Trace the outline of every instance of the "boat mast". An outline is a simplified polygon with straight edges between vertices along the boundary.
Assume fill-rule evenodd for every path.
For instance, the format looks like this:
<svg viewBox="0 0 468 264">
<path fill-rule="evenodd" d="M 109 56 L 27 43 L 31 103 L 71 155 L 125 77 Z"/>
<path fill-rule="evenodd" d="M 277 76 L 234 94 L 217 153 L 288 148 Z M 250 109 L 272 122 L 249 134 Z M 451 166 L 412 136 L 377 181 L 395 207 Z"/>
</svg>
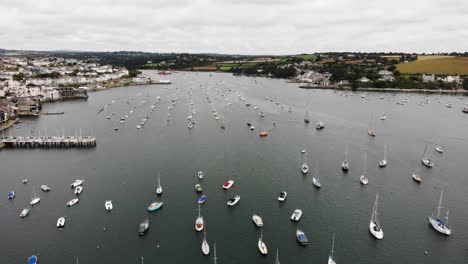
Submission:
<svg viewBox="0 0 468 264">
<path fill-rule="evenodd" d="M 345 160 L 343 161 L 347 162 L 348 150 L 348 146 L 346 143 L 345 152 Z"/>
<path fill-rule="evenodd" d="M 439 219 L 441 206 L 443 191 L 442 189 L 441 192 L 439 202 L 437 215 L 437 219 Z"/>
<path fill-rule="evenodd" d="M 377 192 L 376 196 L 375 207 L 374 221 L 380 229 L 380 225 L 378 217 L 378 198 L 379 194 Z"/>
<path fill-rule="evenodd" d="M 198 213 L 198 218 L 202 217 L 201 216 L 200 209 L 201 211 L 200 206 L 200 204 L 198 204 L 198 209 L 199 215 Z"/>
<path fill-rule="evenodd" d="M 277 248 L 276 259 L 275 264 L 280 264 L 279 257 L 278 249 Z"/>
<path fill-rule="evenodd" d="M 214 264 L 217 264 L 217 259 L 218 259 L 216 255 L 216 243 L 214 243 L 214 256 L 213 261 L 214 259 Z"/>
<path fill-rule="evenodd" d="M 161 187 L 160 182 L 160 173 L 158 168 L 158 187 Z"/>
<path fill-rule="evenodd" d="M 334 253 L 334 243 L 335 233 L 333 233 L 332 246 L 331 253 L 331 257 L 334 261 L 334 255 L 333 257 Z"/>
<path fill-rule="evenodd" d="M 386 160 L 386 144 L 384 144 L 384 160 Z"/>
<path fill-rule="evenodd" d="M 365 151 L 364 160 L 364 164 L 363 173 L 362 173 L 365 177 L 366 173 L 366 164 L 367 154 Z"/>
</svg>

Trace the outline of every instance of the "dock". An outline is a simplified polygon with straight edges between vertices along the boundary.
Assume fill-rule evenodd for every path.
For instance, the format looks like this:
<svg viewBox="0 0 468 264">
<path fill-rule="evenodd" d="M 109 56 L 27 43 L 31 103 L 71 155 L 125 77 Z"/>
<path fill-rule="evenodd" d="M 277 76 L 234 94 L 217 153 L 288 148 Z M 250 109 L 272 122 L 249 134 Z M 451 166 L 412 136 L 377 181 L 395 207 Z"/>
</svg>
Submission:
<svg viewBox="0 0 468 264">
<path fill-rule="evenodd" d="M 6 148 L 92 148 L 96 147 L 96 138 L 93 136 L 89 136 L 71 137 L 68 136 L 64 137 L 4 137 L 0 139 L 0 145 L 3 143 Z"/>
</svg>

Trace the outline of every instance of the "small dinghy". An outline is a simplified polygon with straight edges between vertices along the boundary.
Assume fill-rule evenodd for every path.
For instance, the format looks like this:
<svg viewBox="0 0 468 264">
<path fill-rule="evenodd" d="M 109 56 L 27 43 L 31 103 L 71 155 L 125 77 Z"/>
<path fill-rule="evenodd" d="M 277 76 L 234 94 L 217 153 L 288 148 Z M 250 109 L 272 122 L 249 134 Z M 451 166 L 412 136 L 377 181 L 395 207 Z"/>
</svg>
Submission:
<svg viewBox="0 0 468 264">
<path fill-rule="evenodd" d="M 302 210 L 298 209 L 296 209 L 291 216 L 291 220 L 295 222 L 298 222 L 300 219 L 302 215 Z"/>
<path fill-rule="evenodd" d="M 263 227 L 263 222 L 262 218 L 258 215 L 254 214 L 252 217 L 253 222 L 254 222 L 257 227 Z"/>
<path fill-rule="evenodd" d="M 113 209 L 113 205 L 111 200 L 109 200 L 105 202 L 105 208 L 107 211 L 111 211 Z"/>
<path fill-rule="evenodd" d="M 227 190 L 227 189 L 231 188 L 234 183 L 234 180 L 229 180 L 223 184 L 223 189 Z"/>
<path fill-rule="evenodd" d="M 60 228 L 61 228 L 65 226 L 65 217 L 60 217 L 57 221 L 57 227 Z"/>
<path fill-rule="evenodd" d="M 233 206 L 237 204 L 240 200 L 240 196 L 238 195 L 237 194 L 234 198 L 230 198 L 227 202 L 228 207 L 229 206 Z"/>
<path fill-rule="evenodd" d="M 206 199 L 206 197 L 207 196 L 203 195 L 200 197 L 199 196 L 198 203 L 201 204 L 205 203 Z"/>
<path fill-rule="evenodd" d="M 78 203 L 79 202 L 79 198 L 75 198 L 73 199 L 68 202 L 67 202 L 66 206 L 67 204 L 67 207 L 70 207 Z"/>
<path fill-rule="evenodd" d="M 150 204 L 147 209 L 149 212 L 153 212 L 161 208 L 163 204 L 163 202 L 155 202 L 151 204 Z"/>
<path fill-rule="evenodd" d="M 145 234 L 149 228 L 149 220 L 147 219 L 145 220 L 144 221 L 140 223 L 139 228 L 139 235 L 141 236 Z"/>
</svg>

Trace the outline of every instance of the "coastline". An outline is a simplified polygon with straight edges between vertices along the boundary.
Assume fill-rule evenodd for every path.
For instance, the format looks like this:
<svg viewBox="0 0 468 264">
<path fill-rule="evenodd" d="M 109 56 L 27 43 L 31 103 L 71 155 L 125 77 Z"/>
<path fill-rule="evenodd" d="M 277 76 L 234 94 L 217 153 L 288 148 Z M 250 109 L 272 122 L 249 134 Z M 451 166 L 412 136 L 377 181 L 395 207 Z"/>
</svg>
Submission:
<svg viewBox="0 0 468 264">
<path fill-rule="evenodd" d="M 0 131 L 2 131 L 7 129 L 11 127 L 18 122 L 19 122 L 19 118 L 15 118 L 14 120 L 9 120 L 3 124 L 0 125 Z"/>
<path fill-rule="evenodd" d="M 99 88 L 98 87 L 92 88 L 89 89 L 88 92 L 95 92 L 108 90 L 114 88 L 129 86 L 144 85 L 149 85 L 152 83 L 148 83 L 130 82 L 132 81 L 126 82 L 122 82 L 118 81 L 120 82 L 115 82 L 109 83 L 104 85 Z"/>
<path fill-rule="evenodd" d="M 299 85 L 299 88 L 304 89 L 316 89 L 331 90 L 350 91 L 354 91 L 377 92 L 391 92 L 414 93 L 429 93 L 436 94 L 434 93 L 451 94 L 455 94 L 468 95 L 468 90 L 459 89 L 457 90 L 444 90 L 440 89 L 436 90 L 424 89 L 415 89 L 393 88 L 353 88 L 348 87 L 326 86 L 317 86 L 303 85 Z"/>
</svg>

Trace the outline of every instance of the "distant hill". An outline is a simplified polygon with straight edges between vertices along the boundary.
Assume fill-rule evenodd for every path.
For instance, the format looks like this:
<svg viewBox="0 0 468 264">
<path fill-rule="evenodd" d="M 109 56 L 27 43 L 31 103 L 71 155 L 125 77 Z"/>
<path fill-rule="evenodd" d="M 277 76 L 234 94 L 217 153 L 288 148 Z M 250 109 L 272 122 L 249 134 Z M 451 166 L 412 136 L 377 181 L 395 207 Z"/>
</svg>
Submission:
<svg viewBox="0 0 468 264">
<path fill-rule="evenodd" d="M 397 69 L 404 74 L 425 74 L 448 75 L 468 75 L 468 57 L 442 56 L 419 56 L 417 60 L 412 62 L 399 64 L 397 65 Z"/>
</svg>

